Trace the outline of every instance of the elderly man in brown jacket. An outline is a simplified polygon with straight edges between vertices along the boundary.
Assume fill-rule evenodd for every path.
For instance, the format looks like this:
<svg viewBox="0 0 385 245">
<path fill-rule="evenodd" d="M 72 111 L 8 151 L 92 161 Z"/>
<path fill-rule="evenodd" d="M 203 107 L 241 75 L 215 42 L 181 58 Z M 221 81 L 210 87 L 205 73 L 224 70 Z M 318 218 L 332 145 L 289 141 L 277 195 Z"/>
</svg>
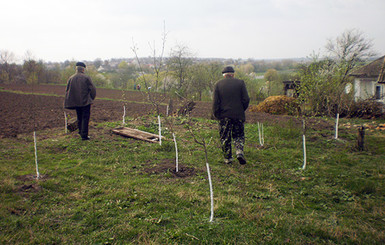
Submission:
<svg viewBox="0 0 385 245">
<path fill-rule="evenodd" d="M 243 150 L 245 141 L 244 132 L 245 112 L 248 107 L 250 99 L 244 82 L 245 81 L 234 78 L 234 69 L 230 66 L 226 66 L 222 72 L 224 78 L 216 83 L 214 91 L 213 106 L 213 115 L 219 120 L 220 132 L 220 138 L 225 159 L 226 164 L 232 164 L 232 153 L 231 142 L 233 137 L 237 158 L 240 164 L 246 164 L 246 161 Z"/>
<path fill-rule="evenodd" d="M 86 66 L 83 62 L 76 62 L 76 73 L 70 77 L 67 84 L 65 98 L 64 107 L 67 109 L 75 109 L 77 114 L 79 133 L 83 141 L 84 140 L 89 140 L 88 131 L 89 121 L 90 117 L 91 105 L 96 96 L 96 89 L 92 82 L 91 78 L 84 74 Z"/>
</svg>

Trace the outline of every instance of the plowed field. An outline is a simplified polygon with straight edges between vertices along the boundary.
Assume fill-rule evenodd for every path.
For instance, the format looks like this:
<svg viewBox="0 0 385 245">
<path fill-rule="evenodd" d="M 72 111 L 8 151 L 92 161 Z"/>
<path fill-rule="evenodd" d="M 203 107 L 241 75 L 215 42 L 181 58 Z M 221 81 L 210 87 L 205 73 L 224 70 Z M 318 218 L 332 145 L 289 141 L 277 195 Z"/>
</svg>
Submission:
<svg viewBox="0 0 385 245">
<path fill-rule="evenodd" d="M 64 111 L 71 118 L 76 118 L 75 112 L 71 110 L 65 110 L 63 106 L 65 86 L 55 85 L 15 85 L 1 84 L 0 89 L 0 138 L 9 137 L 15 137 L 20 134 L 41 130 L 60 127 L 64 127 L 65 122 L 64 117 Z M 146 93 L 138 91 L 127 91 L 97 88 L 97 98 L 94 103 L 91 110 L 91 122 L 117 121 L 122 120 L 123 112 L 123 106 L 126 106 L 126 115 L 130 117 L 137 117 L 153 113 L 153 106 L 148 102 Z M 258 122 L 284 123 L 294 118 L 287 116 L 281 116 L 262 113 L 255 113 L 247 112 L 247 122 Z M 198 102 L 190 115 L 194 117 L 211 118 L 211 102 Z M 178 109 L 183 102 L 174 100 L 174 111 Z M 161 109 L 164 114 L 166 113 L 166 105 L 162 105 Z M 154 96 L 163 96 L 160 94 L 154 94 Z M 166 104 L 169 100 L 164 100 Z"/>
</svg>

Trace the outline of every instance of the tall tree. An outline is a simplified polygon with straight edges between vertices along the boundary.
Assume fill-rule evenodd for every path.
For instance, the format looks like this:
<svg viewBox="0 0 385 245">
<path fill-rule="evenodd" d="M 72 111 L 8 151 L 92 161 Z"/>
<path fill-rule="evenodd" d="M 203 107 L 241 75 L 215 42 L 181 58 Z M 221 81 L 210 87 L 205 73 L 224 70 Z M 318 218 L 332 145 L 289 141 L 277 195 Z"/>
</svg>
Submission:
<svg viewBox="0 0 385 245">
<path fill-rule="evenodd" d="M 186 90 L 185 83 L 188 77 L 188 71 L 189 67 L 193 64 L 193 59 L 191 58 L 191 54 L 188 48 L 188 47 L 181 45 L 177 45 L 171 52 L 171 56 L 169 60 L 168 61 L 168 66 L 172 76 L 177 80 L 177 85 L 176 89 L 180 92 L 185 92 L 182 90 Z"/>
<path fill-rule="evenodd" d="M 278 86 L 277 85 L 279 77 L 278 73 L 276 69 L 268 69 L 264 75 L 264 79 L 266 80 L 267 86 L 267 93 L 269 97 L 271 95 L 274 88 Z"/>
<path fill-rule="evenodd" d="M 9 64 L 14 62 L 15 60 L 15 56 L 12 52 L 5 50 L 0 50 L 0 64 Z"/>
<path fill-rule="evenodd" d="M 328 53 L 330 59 L 334 60 L 339 65 L 342 70 L 342 81 L 345 81 L 350 72 L 362 61 L 374 56 L 375 54 L 372 50 L 373 45 L 372 40 L 367 39 L 364 35 L 364 33 L 356 29 L 350 29 L 345 31 L 339 36 L 334 39 L 329 39 L 325 47 Z"/>
<path fill-rule="evenodd" d="M 199 63 L 195 64 L 190 67 L 190 71 L 191 75 L 190 74 L 189 84 L 187 92 L 193 94 L 197 94 L 199 98 L 198 98 L 201 102 L 202 98 L 202 93 L 203 95 L 204 91 L 208 89 L 210 84 L 210 78 L 211 76 L 208 65 L 203 63 Z"/>
<path fill-rule="evenodd" d="M 12 72 L 12 68 L 11 63 L 13 63 L 15 59 L 15 57 L 13 53 L 9 51 L 5 50 L 0 50 L 0 82 L 3 83 L 7 83 L 12 81 L 13 79 Z"/>
</svg>

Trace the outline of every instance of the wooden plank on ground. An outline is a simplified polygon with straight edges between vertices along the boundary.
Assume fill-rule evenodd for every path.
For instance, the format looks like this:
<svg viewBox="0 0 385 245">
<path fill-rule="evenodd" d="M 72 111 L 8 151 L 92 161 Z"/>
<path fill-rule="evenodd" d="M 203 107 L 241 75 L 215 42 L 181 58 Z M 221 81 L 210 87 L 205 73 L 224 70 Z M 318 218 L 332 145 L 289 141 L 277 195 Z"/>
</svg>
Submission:
<svg viewBox="0 0 385 245">
<path fill-rule="evenodd" d="M 149 142 L 154 143 L 158 143 L 159 141 L 159 135 L 154 134 L 139 130 L 126 127 L 122 127 L 118 128 L 112 129 L 112 132 L 123 136 L 132 138 Z M 164 139 L 163 135 L 162 138 L 163 139 Z"/>
</svg>

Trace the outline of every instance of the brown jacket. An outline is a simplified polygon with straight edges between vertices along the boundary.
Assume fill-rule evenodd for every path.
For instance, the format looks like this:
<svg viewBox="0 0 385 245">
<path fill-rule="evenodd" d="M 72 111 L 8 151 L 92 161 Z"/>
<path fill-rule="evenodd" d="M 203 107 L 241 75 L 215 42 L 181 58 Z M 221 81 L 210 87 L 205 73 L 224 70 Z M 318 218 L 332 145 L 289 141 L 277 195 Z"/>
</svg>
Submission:
<svg viewBox="0 0 385 245">
<path fill-rule="evenodd" d="M 213 102 L 213 112 L 214 116 L 218 119 L 230 118 L 231 119 L 237 119 L 245 121 L 245 112 L 248 107 L 250 99 L 244 82 L 245 81 L 234 78 L 226 78 L 217 82 L 215 86 Z"/>
<path fill-rule="evenodd" d="M 96 96 L 96 89 L 92 82 L 91 78 L 83 73 L 78 71 L 78 72 L 70 77 L 68 81 L 66 90 L 64 106 L 67 109 L 74 109 L 77 107 L 81 107 L 86 106 L 93 103 Z"/>
</svg>

